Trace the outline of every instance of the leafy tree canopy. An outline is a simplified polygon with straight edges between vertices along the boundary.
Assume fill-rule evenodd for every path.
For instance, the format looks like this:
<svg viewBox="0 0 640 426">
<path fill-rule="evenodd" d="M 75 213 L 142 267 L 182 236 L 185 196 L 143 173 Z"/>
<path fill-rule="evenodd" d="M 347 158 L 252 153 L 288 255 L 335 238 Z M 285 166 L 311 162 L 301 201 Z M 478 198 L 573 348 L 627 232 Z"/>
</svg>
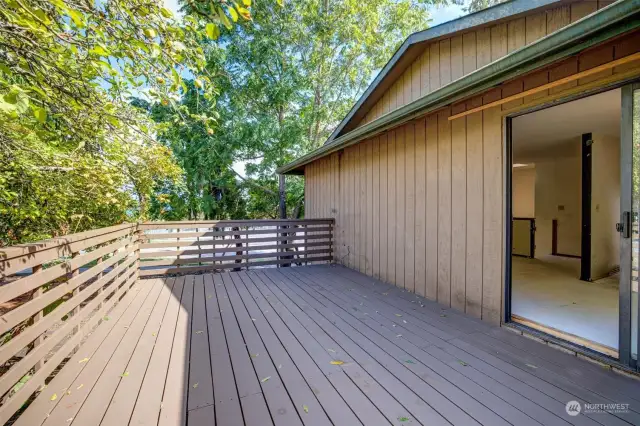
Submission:
<svg viewBox="0 0 640 426">
<path fill-rule="evenodd" d="M 301 2 L 286 2 L 283 8 L 272 2 L 258 1 L 252 6 L 253 22 L 240 25 L 232 31 L 223 31 L 215 52 L 208 56 L 208 69 L 220 71 L 211 79 L 220 92 L 215 98 L 219 121 L 213 133 L 208 135 L 202 126 L 192 120 L 185 120 L 162 140 L 172 149 L 186 172 L 188 199 L 192 200 L 190 211 L 194 217 L 226 217 L 224 209 L 215 203 L 217 192 L 238 191 L 246 199 L 246 217 L 277 217 L 277 183 L 275 168 L 310 150 L 320 146 L 366 88 L 375 74 L 388 60 L 399 45 L 410 33 L 427 28 L 429 20 L 428 6 L 446 3 L 438 0 L 308 0 Z M 303 181 L 288 177 L 288 204 L 295 213 L 302 212 Z M 179 102 L 190 111 L 194 110 L 193 94 L 187 94 Z M 231 167 L 243 163 L 245 179 L 238 178 Z M 168 202 L 160 219 L 172 215 L 175 210 Z M 156 115 L 156 119 L 167 123 L 166 118 Z"/>
<path fill-rule="evenodd" d="M 0 0 L 0 243 L 9 244 L 145 216 L 153 186 L 159 181 L 179 182 L 181 175 L 170 150 L 154 141 L 159 131 L 145 113 L 129 104 L 132 95 L 143 97 L 171 108 L 175 117 L 185 114 L 175 102 L 187 89 L 185 78 L 192 80 L 200 97 L 208 102 L 208 108 L 189 113 L 189 118 L 210 130 L 216 121 L 215 101 L 217 88 L 212 84 L 206 58 L 207 51 L 220 32 L 220 27 L 231 27 L 234 20 L 251 20 L 249 0 L 239 2 L 192 0 L 193 12 L 179 21 L 157 0 Z"/>
</svg>

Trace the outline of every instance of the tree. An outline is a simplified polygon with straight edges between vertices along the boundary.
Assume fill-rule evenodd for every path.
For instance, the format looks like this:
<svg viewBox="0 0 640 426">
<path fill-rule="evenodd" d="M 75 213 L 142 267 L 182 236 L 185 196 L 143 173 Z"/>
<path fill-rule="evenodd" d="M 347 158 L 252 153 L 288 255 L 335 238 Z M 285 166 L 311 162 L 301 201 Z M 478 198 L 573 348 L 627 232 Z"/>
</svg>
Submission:
<svg viewBox="0 0 640 426">
<path fill-rule="evenodd" d="M 191 0 L 197 12 L 178 22 L 159 0 L 109 0 L 93 2 L 78 0 L 0 0 L 0 244 L 9 244 L 145 217 L 153 187 L 158 183 L 178 182 L 181 176 L 169 149 L 154 142 L 159 130 L 139 109 L 129 105 L 131 95 L 137 95 L 166 106 L 175 107 L 176 99 L 188 89 L 182 77 L 193 79 L 201 97 L 210 101 L 215 98 L 216 89 L 210 82 L 205 51 L 219 33 L 219 27 L 230 27 L 240 17 L 250 20 L 249 0 L 230 5 L 224 0 Z M 216 124 L 213 104 L 210 109 L 194 112 L 188 117 L 210 130 Z M 173 114 L 179 118 L 181 111 L 173 107 Z"/>
<path fill-rule="evenodd" d="M 224 71 L 211 79 L 220 90 L 217 102 L 219 125 L 211 135 L 203 135 L 202 144 L 215 146 L 215 154 L 227 171 L 235 163 L 245 164 L 244 180 L 239 178 L 247 196 L 247 216 L 252 217 L 277 217 L 277 182 L 275 168 L 312 149 L 319 147 L 365 89 L 376 71 L 382 67 L 402 41 L 412 32 L 425 29 L 429 21 L 428 6 L 445 2 L 436 0 L 373 0 L 366 2 L 351 0 L 310 0 L 303 2 L 287 2 L 283 8 L 271 2 L 256 3 L 252 9 L 253 21 L 221 35 L 223 50 L 208 61 Z M 303 181 L 288 177 L 288 203 L 291 211 L 302 211 Z"/>
<path fill-rule="evenodd" d="M 465 12 L 470 13 L 476 12 L 498 4 L 505 2 L 509 0 L 470 0 L 469 2 L 463 9 Z M 463 5 L 465 2 L 462 0 L 454 0 L 459 4 Z"/>
</svg>

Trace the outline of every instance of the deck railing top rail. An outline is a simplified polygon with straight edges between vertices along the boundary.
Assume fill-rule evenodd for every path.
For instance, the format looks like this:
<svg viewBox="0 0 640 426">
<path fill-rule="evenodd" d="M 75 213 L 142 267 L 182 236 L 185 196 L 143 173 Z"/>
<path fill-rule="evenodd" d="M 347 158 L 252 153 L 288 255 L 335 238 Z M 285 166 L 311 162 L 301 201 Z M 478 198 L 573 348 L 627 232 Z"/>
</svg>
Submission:
<svg viewBox="0 0 640 426">
<path fill-rule="evenodd" d="M 127 223 L 93 230 L 38 242 L 0 248 L 0 425 L 10 420 L 35 393 L 42 390 L 47 380 L 105 317 L 140 276 L 209 272 L 244 269 L 252 267 L 279 267 L 332 261 L 333 219 L 305 219 L 301 220 L 241 220 Z"/>
</svg>

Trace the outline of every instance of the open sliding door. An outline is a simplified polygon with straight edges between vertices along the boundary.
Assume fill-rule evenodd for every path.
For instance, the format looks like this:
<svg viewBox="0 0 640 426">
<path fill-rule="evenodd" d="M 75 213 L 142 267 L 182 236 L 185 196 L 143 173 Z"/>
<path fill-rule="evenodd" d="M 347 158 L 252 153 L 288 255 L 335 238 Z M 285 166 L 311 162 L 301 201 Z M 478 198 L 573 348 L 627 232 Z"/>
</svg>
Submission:
<svg viewBox="0 0 640 426">
<path fill-rule="evenodd" d="M 619 344 L 620 362 L 638 368 L 638 332 L 639 328 L 638 307 L 638 281 L 640 262 L 639 220 L 640 212 L 640 83 L 626 85 L 622 90 L 621 147 L 621 221 L 617 229 L 621 232 L 620 309 L 620 329 Z"/>
</svg>

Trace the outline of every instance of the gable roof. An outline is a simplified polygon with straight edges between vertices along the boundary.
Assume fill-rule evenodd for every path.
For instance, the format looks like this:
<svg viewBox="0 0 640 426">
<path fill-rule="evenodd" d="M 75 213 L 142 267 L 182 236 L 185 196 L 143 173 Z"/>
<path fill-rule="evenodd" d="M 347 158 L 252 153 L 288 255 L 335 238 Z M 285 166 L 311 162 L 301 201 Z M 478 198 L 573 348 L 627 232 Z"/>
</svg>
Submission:
<svg viewBox="0 0 640 426">
<path fill-rule="evenodd" d="M 329 144 L 337 137 L 355 128 L 357 124 L 404 70 L 416 59 L 426 45 L 440 38 L 449 37 L 453 34 L 490 24 L 492 25 L 503 20 L 513 18 L 547 6 L 551 4 L 562 2 L 564 0 L 511 0 L 441 24 L 425 30 L 411 34 L 401 45 L 371 83 L 349 112 L 330 135 L 325 144 Z"/>
<path fill-rule="evenodd" d="M 503 82 L 567 58 L 591 47 L 630 31 L 640 29 L 640 0 L 618 0 L 618 1 L 555 32 L 509 54 L 408 104 L 401 107 L 334 139 L 321 147 L 277 169 L 277 174 L 303 174 L 305 165 L 326 156 L 435 110 L 481 93 Z"/>
</svg>

